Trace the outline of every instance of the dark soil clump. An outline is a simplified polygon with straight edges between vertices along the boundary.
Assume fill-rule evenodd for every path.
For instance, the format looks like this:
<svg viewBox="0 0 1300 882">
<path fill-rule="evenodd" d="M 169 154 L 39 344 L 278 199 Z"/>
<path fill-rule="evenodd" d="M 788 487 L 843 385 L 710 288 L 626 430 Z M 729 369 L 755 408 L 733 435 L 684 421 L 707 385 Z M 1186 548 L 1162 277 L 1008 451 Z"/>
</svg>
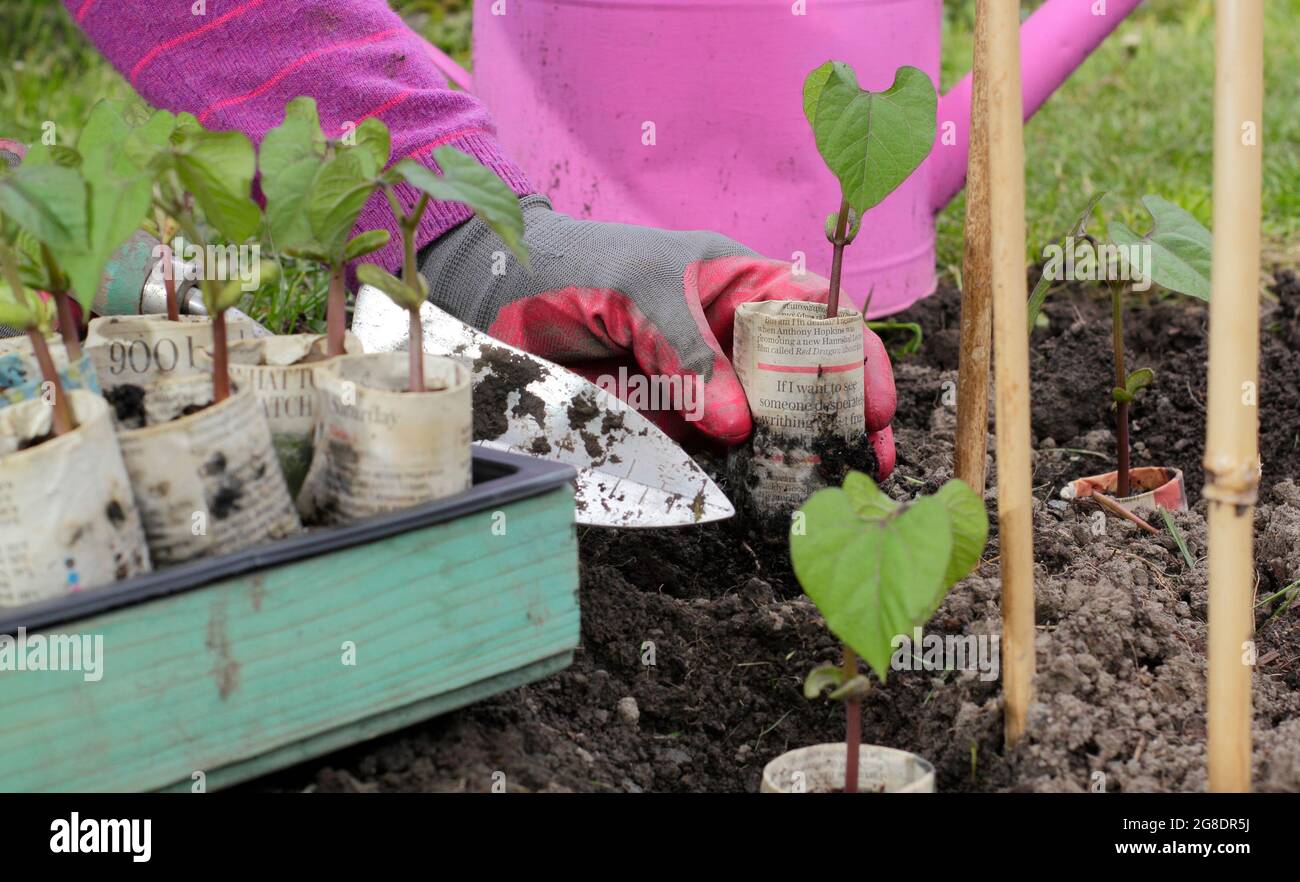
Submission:
<svg viewBox="0 0 1300 882">
<path fill-rule="evenodd" d="M 531 360 L 509 349 L 485 346 L 473 366 L 474 375 L 482 377 L 473 388 L 473 440 L 493 440 L 504 434 L 508 428 L 509 399 L 512 392 L 519 391 L 519 397 L 512 410 L 515 416 L 531 415 L 543 428 L 545 423 L 545 408 L 540 398 L 526 389 L 527 385 L 543 376 L 542 368 Z"/>
<path fill-rule="evenodd" d="M 125 384 L 104 391 L 104 397 L 114 409 L 116 420 L 120 427 L 127 429 L 141 428 L 145 424 L 144 389 L 139 385 Z"/>
<path fill-rule="evenodd" d="M 38 446 L 48 441 L 52 440 L 57 436 L 51 431 L 37 436 L 33 436 L 19 441 L 16 449 L 19 451 L 27 450 Z"/>
</svg>

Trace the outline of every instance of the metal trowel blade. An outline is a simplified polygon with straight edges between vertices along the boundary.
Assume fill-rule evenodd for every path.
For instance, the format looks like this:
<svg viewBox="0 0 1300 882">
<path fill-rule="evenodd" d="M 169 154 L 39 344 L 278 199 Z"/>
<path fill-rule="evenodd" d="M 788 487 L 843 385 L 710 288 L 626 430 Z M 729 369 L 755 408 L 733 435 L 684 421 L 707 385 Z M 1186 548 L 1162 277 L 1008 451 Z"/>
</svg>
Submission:
<svg viewBox="0 0 1300 882">
<path fill-rule="evenodd" d="M 482 402 L 500 403 L 501 413 L 478 414 L 476 444 L 566 463 L 578 469 L 576 497 L 578 524 L 624 528 L 685 526 L 723 519 L 735 514 L 731 502 L 694 460 L 659 428 L 615 396 L 565 368 L 497 340 L 427 302 L 420 308 L 425 353 L 450 356 L 472 370 L 477 410 L 482 410 Z M 363 285 L 357 295 L 352 330 L 367 352 L 397 351 L 407 348 L 408 314 L 377 289 Z"/>
</svg>

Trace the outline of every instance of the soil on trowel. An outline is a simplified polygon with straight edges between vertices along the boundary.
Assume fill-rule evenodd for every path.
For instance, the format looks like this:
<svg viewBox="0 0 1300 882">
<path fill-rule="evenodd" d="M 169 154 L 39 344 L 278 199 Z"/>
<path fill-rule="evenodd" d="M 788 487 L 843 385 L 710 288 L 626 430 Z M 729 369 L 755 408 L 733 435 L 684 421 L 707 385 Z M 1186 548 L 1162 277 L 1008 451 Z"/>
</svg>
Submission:
<svg viewBox="0 0 1300 882">
<path fill-rule="evenodd" d="M 535 362 L 509 349 L 484 345 L 473 366 L 474 375 L 480 378 L 473 386 L 473 438 L 477 441 L 497 439 L 507 431 L 510 415 L 517 417 L 531 416 L 541 429 L 545 429 L 545 405 L 540 397 L 526 388 L 530 383 L 543 377 L 543 368 Z M 509 402 L 512 393 L 517 393 L 517 400 L 512 407 Z"/>
<path fill-rule="evenodd" d="M 1193 510 L 1172 516 L 1192 563 L 1157 517 L 1158 535 L 1149 535 L 1085 502 L 1070 504 L 1058 497 L 1065 480 L 1111 469 L 1109 329 L 1105 292 L 1083 285 L 1054 293 L 1046 305 L 1047 324 L 1032 334 L 1037 657 L 1036 699 L 1026 739 L 1013 752 L 1003 749 L 1000 683 L 980 670 L 898 670 L 872 689 L 863 706 L 864 741 L 917 752 L 935 764 L 940 791 L 1193 791 L 1205 789 L 1206 534 L 1201 494 L 1206 362 L 1204 306 L 1182 298 L 1135 299 L 1126 322 L 1131 367 L 1152 366 L 1157 378 L 1133 408 L 1134 464 L 1182 467 Z M 784 548 L 737 519 L 681 530 L 613 531 L 580 528 L 582 639 L 570 669 L 383 738 L 295 767 L 248 787 L 332 791 L 488 791 L 499 781 L 516 791 L 757 791 L 763 764 L 787 749 L 843 739 L 842 707 L 802 697 L 803 678 L 814 665 L 838 660 L 838 646 L 793 578 Z M 1284 271 L 1265 302 L 1261 356 L 1261 445 L 1264 474 L 1256 520 L 1256 586 L 1257 665 L 1254 680 L 1254 771 L 1257 790 L 1300 790 L 1300 605 L 1267 599 L 1300 577 L 1300 445 L 1294 439 L 1300 413 L 1300 285 Z M 898 362 L 897 468 L 882 487 L 898 500 L 933 490 L 952 474 L 958 292 L 945 287 L 906 315 L 926 329 L 923 351 Z M 981 565 L 953 589 L 924 629 L 928 635 L 969 639 L 1000 632 L 996 499 L 989 493 L 992 534 Z M 728 487 L 717 461 L 701 460 Z"/>
</svg>

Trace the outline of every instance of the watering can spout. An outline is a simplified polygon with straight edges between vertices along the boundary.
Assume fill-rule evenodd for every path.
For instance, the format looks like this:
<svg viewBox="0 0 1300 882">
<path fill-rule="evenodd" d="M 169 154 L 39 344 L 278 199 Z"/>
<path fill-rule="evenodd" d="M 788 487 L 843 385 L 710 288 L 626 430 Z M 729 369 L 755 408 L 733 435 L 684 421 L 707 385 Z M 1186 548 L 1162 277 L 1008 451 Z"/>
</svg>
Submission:
<svg viewBox="0 0 1300 882">
<path fill-rule="evenodd" d="M 1048 0 L 1023 23 L 1020 37 L 1023 109 L 1025 118 L 1029 118 L 1049 96 L 1119 24 L 1142 0 Z M 969 73 L 943 96 L 938 107 L 936 144 L 930 160 L 936 164 L 932 175 L 931 206 L 936 212 L 943 208 L 964 185 L 967 169 L 971 108 L 971 77 Z"/>
</svg>

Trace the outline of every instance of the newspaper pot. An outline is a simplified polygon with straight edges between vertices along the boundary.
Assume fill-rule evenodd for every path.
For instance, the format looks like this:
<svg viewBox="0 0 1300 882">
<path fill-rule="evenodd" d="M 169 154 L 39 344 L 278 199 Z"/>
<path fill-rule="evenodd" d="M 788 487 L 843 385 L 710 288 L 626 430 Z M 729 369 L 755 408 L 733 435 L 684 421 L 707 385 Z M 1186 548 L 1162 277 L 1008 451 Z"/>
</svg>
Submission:
<svg viewBox="0 0 1300 882">
<path fill-rule="evenodd" d="M 228 368 L 231 379 L 237 386 L 251 390 L 263 406 L 278 459 L 291 496 L 299 492 L 312 458 L 316 416 L 317 393 L 314 378 L 315 370 L 327 360 L 327 336 L 318 334 L 291 335 L 249 338 L 228 345 Z M 345 353 L 360 354 L 363 350 L 360 342 L 350 331 L 345 336 Z M 211 354 L 205 350 L 198 355 L 199 364 L 211 369 Z"/>
<path fill-rule="evenodd" d="M 42 393 L 44 380 L 28 336 L 0 339 L 0 407 L 39 397 Z M 89 354 L 84 351 L 79 359 L 69 365 L 66 349 L 61 340 L 49 339 L 46 343 L 65 390 L 84 389 L 95 394 L 101 391 L 94 367 Z"/>
<path fill-rule="evenodd" d="M 789 751 L 770 761 L 763 770 L 761 793 L 830 793 L 843 791 L 846 767 L 846 744 L 841 742 L 820 744 Z M 934 793 L 935 768 L 926 760 L 912 753 L 887 747 L 864 744 L 860 746 L 858 784 L 858 793 Z"/>
<path fill-rule="evenodd" d="M 436 500 L 468 490 L 471 485 L 471 445 L 472 435 L 471 374 L 462 364 L 446 357 L 424 355 L 425 392 L 408 392 L 409 354 L 401 351 L 338 357 L 316 368 L 319 414 L 313 459 L 298 499 L 299 510 L 307 522 L 343 523 Z"/>
<path fill-rule="evenodd" d="M 0 480 L 6 488 L 6 504 L 0 507 L 0 607 L 21 605 L 101 586 L 150 571 L 150 559 L 130 483 L 114 432 L 108 404 L 99 395 L 80 389 L 66 393 L 79 427 L 62 435 L 30 445 L 51 432 L 53 409 L 39 398 L 0 408 Z"/>
<path fill-rule="evenodd" d="M 826 318 L 826 305 L 796 301 L 767 301 L 740 305 L 735 311 L 733 363 L 747 397 L 754 421 L 754 436 L 750 443 L 734 449 L 729 458 L 731 484 L 739 498 L 732 500 L 760 519 L 785 520 L 815 489 L 840 483 L 849 467 L 874 472 L 874 455 L 865 428 L 863 343 L 864 325 L 861 313 L 842 306 L 835 318 Z"/>
<path fill-rule="evenodd" d="M 1130 489 L 1134 491 L 1132 495 L 1114 500 L 1124 508 L 1132 512 L 1155 511 L 1161 508 L 1172 511 L 1184 511 L 1188 509 L 1183 473 L 1180 469 L 1164 467 L 1140 467 L 1130 469 Z M 1104 474 L 1081 478 L 1071 481 L 1061 489 L 1060 495 L 1063 499 L 1072 500 L 1091 496 L 1095 493 L 1103 493 L 1113 496 L 1118 483 L 1118 473 L 1113 471 Z"/>
<path fill-rule="evenodd" d="M 122 454 L 141 515 L 152 558 L 156 566 L 178 563 L 202 556 L 229 553 L 298 532 L 302 528 L 277 462 L 263 408 L 252 391 L 236 387 L 228 399 L 212 405 L 212 380 L 209 374 L 191 374 L 158 380 L 145 386 L 122 386 L 108 393 L 115 406 Z"/>
<path fill-rule="evenodd" d="M 201 373 L 205 369 L 199 355 L 212 346 L 211 319 L 206 316 L 182 316 L 177 320 L 169 320 L 164 314 L 105 316 L 90 321 L 84 349 L 91 357 L 101 383 L 105 389 L 121 385 L 143 385 L 165 377 Z M 227 315 L 227 336 L 231 342 L 256 336 L 257 325 L 250 319 Z"/>
</svg>

